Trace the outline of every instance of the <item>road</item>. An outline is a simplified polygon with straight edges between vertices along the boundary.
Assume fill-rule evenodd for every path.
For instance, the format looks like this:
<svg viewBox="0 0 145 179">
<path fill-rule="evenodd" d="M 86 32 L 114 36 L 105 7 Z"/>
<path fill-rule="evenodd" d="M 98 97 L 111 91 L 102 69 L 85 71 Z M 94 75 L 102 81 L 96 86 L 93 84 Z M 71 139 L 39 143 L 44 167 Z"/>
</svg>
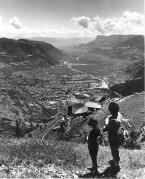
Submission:
<svg viewBox="0 0 145 179">
<path fill-rule="evenodd" d="M 68 62 L 65 63 L 66 66 L 68 67 L 69 69 L 71 69 L 72 71 L 78 72 L 78 73 L 81 73 L 85 75 L 88 75 L 94 79 L 96 79 L 98 80 L 101 81 L 101 86 L 99 88 L 105 88 L 105 89 L 109 89 L 108 84 L 106 82 L 106 81 L 98 77 L 93 76 L 92 74 L 89 74 L 85 72 L 73 68 L 72 66 L 73 66 L 73 63 L 68 63 Z M 79 57 L 76 57 L 77 61 Z M 85 65 L 85 64 L 81 64 L 81 65 Z M 78 64 L 79 66 L 80 64 Z M 76 64 L 75 64 L 76 65 Z M 86 65 L 87 65 L 87 64 Z"/>
</svg>

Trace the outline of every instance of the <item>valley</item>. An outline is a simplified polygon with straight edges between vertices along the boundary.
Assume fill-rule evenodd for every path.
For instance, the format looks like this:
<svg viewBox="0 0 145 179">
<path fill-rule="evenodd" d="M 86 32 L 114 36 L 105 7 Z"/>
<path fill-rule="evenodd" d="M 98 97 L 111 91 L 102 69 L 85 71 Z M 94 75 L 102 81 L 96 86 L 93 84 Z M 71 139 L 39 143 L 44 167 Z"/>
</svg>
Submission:
<svg viewBox="0 0 145 179">
<path fill-rule="evenodd" d="M 108 49 L 100 47 L 102 49 L 86 49 L 81 47 L 61 48 L 61 50 L 42 42 L 22 40 L 14 41 L 2 39 L 0 46 L 2 52 L 8 51 L 8 53 L 0 53 L 0 133 L 1 139 L 9 138 L 10 141 L 12 137 L 16 143 L 15 150 L 20 147 L 19 157 L 13 150 L 6 151 L 5 155 L 14 152 L 14 156 L 17 157 L 20 162 L 21 168 L 25 164 L 21 161 L 21 155 L 26 163 L 28 159 L 22 155 L 23 149 L 28 145 L 30 149 L 28 152 L 32 163 L 37 165 L 39 162 L 33 161 L 30 150 L 35 147 L 42 152 L 42 156 L 34 155 L 43 163 L 43 158 L 46 154 L 45 148 L 51 153 L 47 158 L 46 164 L 51 163 L 58 165 L 50 150 L 49 141 L 52 141 L 53 150 L 57 146 L 67 153 L 67 146 L 72 151 L 69 162 L 74 167 L 77 163 L 77 167 L 82 170 L 84 159 L 83 157 L 81 163 L 76 162 L 74 158 L 84 154 L 78 147 L 80 147 L 85 153 L 85 156 L 88 158 L 85 141 L 85 138 L 89 130 L 87 123 L 88 116 L 94 116 L 99 122 L 99 127 L 102 128 L 105 123 L 105 119 L 108 114 L 107 109 L 108 104 L 113 100 L 119 104 L 121 112 L 125 118 L 129 118 L 133 131 L 137 138 L 130 138 L 130 143 L 126 143 L 127 148 L 140 149 L 144 149 L 144 133 L 140 133 L 141 128 L 144 124 L 144 88 L 142 87 L 144 77 L 141 71 L 144 67 L 142 62 L 143 58 L 143 52 L 139 50 L 134 50 L 130 47 L 126 48 L 112 49 Z M 65 133 L 61 134 L 53 131 L 59 127 L 62 119 L 65 114 L 70 118 L 70 125 L 66 120 L 66 129 Z M 66 158 L 65 154 L 61 159 L 59 152 L 57 157 L 61 160 L 60 164 L 66 167 Z M 103 157 L 108 150 L 107 141 L 101 146 L 104 152 L 100 154 Z M 131 162 L 137 162 L 128 157 L 126 161 L 128 165 L 132 166 Z M 12 168 L 12 163 L 4 158 L 4 162 L 9 164 Z M 11 51 L 11 43 L 14 43 L 14 52 Z M 120 174 L 123 177 L 125 170 L 122 165 L 123 169 Z M 3 150 L 5 149 L 5 144 L 2 139 Z M 7 145 L 12 145 L 9 140 Z M 122 148 L 122 153 L 127 149 Z M 101 163 L 103 169 L 105 165 Z M 142 174 L 140 170 L 138 176 Z M 14 157 L 10 157 L 12 161 Z M 79 173 L 83 174 L 83 170 Z M 74 172 L 73 176 L 77 176 Z M 30 51 L 29 45 L 31 48 L 31 54 Z M 11 177 L 12 172 L 9 172 Z M 127 176 L 131 175 L 128 172 Z M 3 40 L 5 45 L 3 47 Z M 71 106 L 71 113 L 69 110 Z M 44 171 L 42 172 L 44 177 Z"/>
<path fill-rule="evenodd" d="M 74 179 L 88 178 L 100 179 L 145 179 L 145 112 L 144 69 L 145 65 L 144 61 L 145 53 L 145 23 L 144 4 L 143 0 L 24 0 L 0 0 L 0 178 L 11 178 Z"/>
<path fill-rule="evenodd" d="M 14 102 L 23 115 L 28 114 L 26 121 L 32 122 L 41 121 L 40 117 L 49 122 L 49 119 L 46 120 L 47 116 L 51 115 L 51 110 L 54 115 L 61 108 L 59 107 L 69 99 L 72 94 L 79 93 L 82 95 L 85 93 L 90 96 L 88 100 L 96 96 L 95 98 L 102 98 L 105 94 L 107 100 L 118 97 L 122 97 L 133 93 L 142 91 L 142 87 L 136 89 L 136 91 L 132 91 L 132 86 L 128 90 L 125 83 L 128 80 L 135 80 L 126 70 L 130 63 L 130 59 L 122 59 L 110 56 L 110 48 L 108 54 L 108 55 L 99 51 L 97 52 L 92 51 L 91 48 L 101 43 L 100 49 L 102 48 L 104 42 L 106 47 L 111 41 L 111 37 L 114 45 L 116 45 L 121 38 L 121 43 L 128 43 L 130 38 L 134 39 L 134 36 L 112 36 L 108 37 L 98 37 L 98 41 L 95 40 L 87 44 L 72 48 L 62 48 L 61 51 L 50 45 L 44 42 L 34 41 L 30 41 L 22 39 L 17 41 L 15 41 L 8 39 L 1 39 L 1 43 L 0 47 L 2 51 L 0 55 L 1 67 L 1 86 L 5 96 L 10 94 L 9 89 L 13 90 L 20 94 L 19 100 L 15 95 L 11 95 L 9 99 Z M 14 44 L 14 53 L 9 49 L 12 44 Z M 49 64 L 43 59 L 51 57 Z M 53 58 L 58 63 L 53 65 Z M 30 113 L 28 113 L 23 108 L 28 108 Z M 24 61 L 18 58 L 23 55 Z M 49 105 L 52 101 L 55 105 Z M 33 110 L 30 109 L 30 105 L 33 106 Z M 20 103 L 24 103 L 23 104 L 20 109 Z M 7 115 L 0 115 L 7 118 Z M 134 82 L 130 81 L 130 85 Z M 44 54 L 49 56 L 44 57 Z M 38 50 L 35 50 L 37 46 Z M 121 95 L 123 90 L 123 96 Z M 30 97 L 24 97 L 25 95 Z M 133 43 L 132 39 L 131 43 Z"/>
</svg>

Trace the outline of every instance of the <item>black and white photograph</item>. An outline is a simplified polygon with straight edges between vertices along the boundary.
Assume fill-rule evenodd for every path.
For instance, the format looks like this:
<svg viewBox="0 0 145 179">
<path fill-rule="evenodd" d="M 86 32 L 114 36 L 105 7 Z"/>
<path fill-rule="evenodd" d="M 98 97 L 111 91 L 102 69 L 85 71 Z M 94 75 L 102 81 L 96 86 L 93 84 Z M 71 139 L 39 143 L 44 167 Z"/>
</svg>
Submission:
<svg viewBox="0 0 145 179">
<path fill-rule="evenodd" d="M 144 0 L 0 0 L 0 178 L 26 178 L 71 179 L 88 178 L 141 179 L 145 179 L 145 120 L 144 115 L 145 109 L 144 104 L 144 51 L 145 21 Z"/>
</svg>

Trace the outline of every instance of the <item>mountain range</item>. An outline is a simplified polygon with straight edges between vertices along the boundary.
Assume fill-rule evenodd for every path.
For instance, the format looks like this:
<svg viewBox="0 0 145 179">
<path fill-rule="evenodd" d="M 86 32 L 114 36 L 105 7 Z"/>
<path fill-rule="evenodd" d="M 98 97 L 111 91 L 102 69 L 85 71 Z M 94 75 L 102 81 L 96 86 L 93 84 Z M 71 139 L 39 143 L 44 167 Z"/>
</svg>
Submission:
<svg viewBox="0 0 145 179">
<path fill-rule="evenodd" d="M 56 48 L 52 45 L 48 43 L 40 41 L 36 41 L 21 39 L 17 40 L 5 38 L 0 38 L 0 62 L 3 63 L 26 62 L 24 61 L 41 64 L 42 63 L 46 64 L 51 65 L 59 64 L 59 60 L 63 55 L 63 54 L 60 50 Z"/>
<path fill-rule="evenodd" d="M 144 36 L 142 35 L 112 35 L 108 36 L 102 35 L 98 35 L 95 40 L 94 40 L 90 42 L 85 44 L 81 44 L 76 47 L 77 48 L 85 49 L 88 50 L 92 50 L 96 48 L 107 49 L 109 49 L 117 47 L 122 47 L 126 46 L 135 47 L 139 49 L 144 50 Z"/>
<path fill-rule="evenodd" d="M 74 46 L 78 45 L 82 43 L 87 43 L 93 40 L 95 38 L 91 37 L 86 37 L 82 38 L 84 37 L 78 38 L 80 37 L 70 38 L 60 38 L 44 37 L 35 37 L 28 39 L 30 40 L 43 41 L 47 43 L 50 43 L 56 47 L 62 49 L 70 47 L 68 48 L 70 48 Z"/>
</svg>

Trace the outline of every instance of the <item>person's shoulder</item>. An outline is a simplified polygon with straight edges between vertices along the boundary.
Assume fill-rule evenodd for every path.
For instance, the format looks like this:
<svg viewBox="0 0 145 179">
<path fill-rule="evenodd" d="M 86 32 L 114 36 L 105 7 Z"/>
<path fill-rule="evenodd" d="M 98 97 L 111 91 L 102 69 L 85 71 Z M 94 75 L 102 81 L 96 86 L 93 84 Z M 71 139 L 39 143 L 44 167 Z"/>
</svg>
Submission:
<svg viewBox="0 0 145 179">
<path fill-rule="evenodd" d="M 105 124 L 108 125 L 111 117 L 111 115 L 108 115 L 105 120 Z"/>
<path fill-rule="evenodd" d="M 118 115 L 116 120 L 120 122 L 122 122 L 123 117 L 121 113 L 119 112 L 118 111 Z"/>
</svg>

